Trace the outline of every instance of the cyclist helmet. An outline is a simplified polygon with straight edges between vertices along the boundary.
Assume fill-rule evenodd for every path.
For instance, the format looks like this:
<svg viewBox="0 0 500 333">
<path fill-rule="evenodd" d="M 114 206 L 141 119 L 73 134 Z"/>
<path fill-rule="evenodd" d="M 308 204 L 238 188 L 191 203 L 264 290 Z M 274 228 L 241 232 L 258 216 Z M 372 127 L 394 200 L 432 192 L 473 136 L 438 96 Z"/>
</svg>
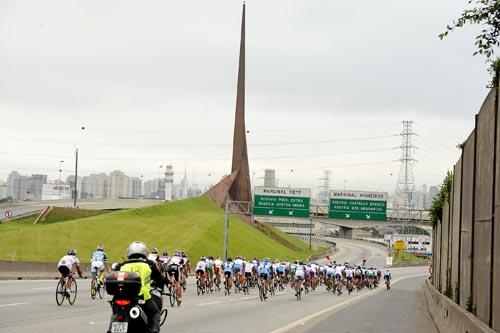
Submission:
<svg viewBox="0 0 500 333">
<path fill-rule="evenodd" d="M 213 256 L 209 256 L 209 260 L 214 260 L 214 257 Z"/>
<path fill-rule="evenodd" d="M 95 250 L 100 251 L 104 251 L 104 246 L 100 244 L 98 246 L 97 244 L 97 249 Z"/>
<path fill-rule="evenodd" d="M 164 250 L 162 254 L 164 256 L 168 256 L 168 251 L 166 250 Z"/>
<path fill-rule="evenodd" d="M 133 241 L 128 247 L 127 252 L 127 256 L 129 259 L 134 258 L 140 258 L 147 259 L 148 254 L 148 250 L 146 244 L 142 242 L 138 241 Z"/>
<path fill-rule="evenodd" d="M 206 259 L 206 257 L 205 256 L 201 256 L 200 259 L 201 261 L 205 261 Z"/>
<path fill-rule="evenodd" d="M 175 256 L 179 256 L 180 258 L 181 254 L 181 251 L 180 250 L 176 250 L 175 252 Z"/>
<path fill-rule="evenodd" d="M 265 257 L 267 258 L 264 258 L 264 262 L 269 262 L 270 261 L 269 257 Z"/>
<path fill-rule="evenodd" d="M 68 250 L 67 254 L 70 255 L 74 255 L 72 256 L 76 255 L 77 252 L 76 249 L 71 249 L 69 250 Z"/>
<path fill-rule="evenodd" d="M 157 248 L 153 248 L 151 252 L 153 254 L 157 254 L 158 253 L 158 249 Z"/>
<path fill-rule="evenodd" d="M 232 262 L 232 258 L 230 257 L 228 257 L 227 260 L 228 262 Z"/>
</svg>

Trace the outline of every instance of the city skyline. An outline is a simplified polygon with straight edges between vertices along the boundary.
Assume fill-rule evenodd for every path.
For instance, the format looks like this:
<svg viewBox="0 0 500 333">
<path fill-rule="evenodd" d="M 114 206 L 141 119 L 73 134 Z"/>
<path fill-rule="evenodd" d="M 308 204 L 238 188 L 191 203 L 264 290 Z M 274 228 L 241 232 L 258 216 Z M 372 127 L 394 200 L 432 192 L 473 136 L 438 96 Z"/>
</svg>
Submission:
<svg viewBox="0 0 500 333">
<path fill-rule="evenodd" d="M 26 4 L 11 2 L 2 9 L 4 34 L 0 35 L 2 78 L 0 82 L 1 138 L 3 143 L 0 178 L 6 178 L 10 169 L 24 174 L 40 172 L 56 178 L 60 159 L 65 174 L 73 173 L 75 148 L 79 149 L 79 169 L 86 174 L 118 169 L 134 177 L 154 178 L 159 165 L 167 164 L 195 166 L 195 180 L 201 186 L 213 184 L 230 170 L 232 126 L 238 47 L 240 2 L 224 1 L 209 5 L 199 1 L 192 3 L 162 3 L 154 10 L 122 1 L 119 13 L 109 8 L 100 12 L 100 2 L 88 1 L 83 6 L 86 10 L 77 10 L 72 3 L 51 6 L 34 3 L 26 10 Z M 461 152 L 455 146 L 466 139 L 486 91 L 487 73 L 481 60 L 470 56 L 475 28 L 470 28 L 441 42 L 437 36 L 462 8 L 461 4 L 448 0 L 439 2 L 425 1 L 407 7 L 395 1 L 387 1 L 385 6 L 368 3 L 361 7 L 353 3 L 338 4 L 325 1 L 310 3 L 267 2 L 256 0 L 248 7 L 247 56 L 247 137 L 251 177 L 264 177 L 264 168 L 274 168 L 282 184 L 299 187 L 315 183 L 325 169 L 332 169 L 332 187 L 342 188 L 345 180 L 352 189 L 393 191 L 397 182 L 400 136 L 402 120 L 414 120 L 416 147 L 415 183 L 439 184 Z M 395 29 L 377 18 L 388 14 L 384 7 L 399 13 L 394 18 Z M 352 23 L 360 19 L 377 28 L 368 31 Z M 406 24 L 424 16 L 428 23 L 424 26 Z M 139 24 L 133 27 L 119 24 L 132 19 Z M 193 33 L 200 24 L 205 27 L 203 34 Z M 41 49 L 36 58 L 29 56 L 32 49 Z M 83 29 L 89 19 L 95 24 L 90 29 Z M 336 31 L 350 31 L 348 37 Z M 369 59 L 362 56 L 367 51 L 371 52 Z"/>
</svg>

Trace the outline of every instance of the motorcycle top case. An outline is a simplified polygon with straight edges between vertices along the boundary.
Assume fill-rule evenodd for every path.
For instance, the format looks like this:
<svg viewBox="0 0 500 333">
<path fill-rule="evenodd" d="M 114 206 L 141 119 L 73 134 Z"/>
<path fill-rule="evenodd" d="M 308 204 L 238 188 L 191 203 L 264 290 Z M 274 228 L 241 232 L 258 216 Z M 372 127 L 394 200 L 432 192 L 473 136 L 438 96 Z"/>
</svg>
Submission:
<svg viewBox="0 0 500 333">
<path fill-rule="evenodd" d="M 119 272 L 115 272 L 107 274 L 105 283 L 107 294 L 115 296 L 132 297 L 136 297 L 139 293 L 142 285 L 140 277 L 137 273 L 131 272 L 117 271 Z"/>
</svg>

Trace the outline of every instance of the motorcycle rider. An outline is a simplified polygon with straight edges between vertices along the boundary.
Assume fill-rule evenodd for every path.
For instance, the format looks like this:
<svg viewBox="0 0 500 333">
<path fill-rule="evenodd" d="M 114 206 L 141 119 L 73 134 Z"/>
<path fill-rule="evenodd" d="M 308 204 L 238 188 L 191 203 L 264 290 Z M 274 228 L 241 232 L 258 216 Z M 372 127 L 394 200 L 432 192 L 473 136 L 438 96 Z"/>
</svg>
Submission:
<svg viewBox="0 0 500 333">
<path fill-rule="evenodd" d="M 160 332 L 160 322 L 161 318 L 160 314 L 161 306 L 161 296 L 155 295 L 155 291 L 153 290 L 152 281 L 157 288 L 163 289 L 165 282 L 155 262 L 148 260 L 148 250 L 145 243 L 138 241 L 134 241 L 128 246 L 127 253 L 128 261 L 124 262 L 119 269 L 121 271 L 135 272 L 140 276 L 142 286 L 138 296 L 146 302 L 140 306 L 145 312 L 147 314 L 151 332 L 156 333 Z"/>
</svg>

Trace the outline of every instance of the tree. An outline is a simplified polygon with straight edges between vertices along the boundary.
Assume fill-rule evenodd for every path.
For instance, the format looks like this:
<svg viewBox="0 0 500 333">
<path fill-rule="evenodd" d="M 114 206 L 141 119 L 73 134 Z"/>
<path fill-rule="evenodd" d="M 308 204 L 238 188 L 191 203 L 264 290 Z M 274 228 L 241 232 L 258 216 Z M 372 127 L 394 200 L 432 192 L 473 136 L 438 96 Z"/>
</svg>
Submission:
<svg viewBox="0 0 500 333">
<path fill-rule="evenodd" d="M 442 39 L 448 35 L 448 33 L 452 31 L 456 28 L 460 28 L 467 24 L 480 24 L 484 27 L 481 32 L 476 38 L 475 44 L 477 48 L 473 55 L 483 54 L 489 59 L 494 53 L 494 48 L 500 46 L 500 0 L 469 0 L 469 4 L 475 2 L 476 7 L 464 10 L 457 21 L 453 21 L 452 25 L 447 25 L 446 31 L 438 35 Z"/>
<path fill-rule="evenodd" d="M 456 28 L 460 28 L 467 24 L 481 24 L 483 28 L 476 38 L 475 44 L 477 49 L 473 54 L 476 55 L 478 54 L 486 56 L 486 61 L 490 63 L 490 69 L 488 70 L 492 76 L 492 80 L 489 86 L 491 88 L 498 86 L 500 67 L 500 57 L 494 60 L 490 60 L 496 48 L 500 47 L 500 0 L 469 0 L 468 4 L 475 3 L 475 7 L 464 10 L 459 18 L 450 25 L 447 25 L 446 30 L 438 36 L 441 39 L 445 38 L 452 31 Z"/>
<path fill-rule="evenodd" d="M 440 188 L 440 192 L 435 196 L 432 202 L 431 207 L 429 211 L 431 224 L 434 228 L 442 219 L 444 203 L 451 198 L 452 185 L 453 181 L 453 173 L 450 171 L 448 171 L 447 175 L 446 175 Z"/>
</svg>

